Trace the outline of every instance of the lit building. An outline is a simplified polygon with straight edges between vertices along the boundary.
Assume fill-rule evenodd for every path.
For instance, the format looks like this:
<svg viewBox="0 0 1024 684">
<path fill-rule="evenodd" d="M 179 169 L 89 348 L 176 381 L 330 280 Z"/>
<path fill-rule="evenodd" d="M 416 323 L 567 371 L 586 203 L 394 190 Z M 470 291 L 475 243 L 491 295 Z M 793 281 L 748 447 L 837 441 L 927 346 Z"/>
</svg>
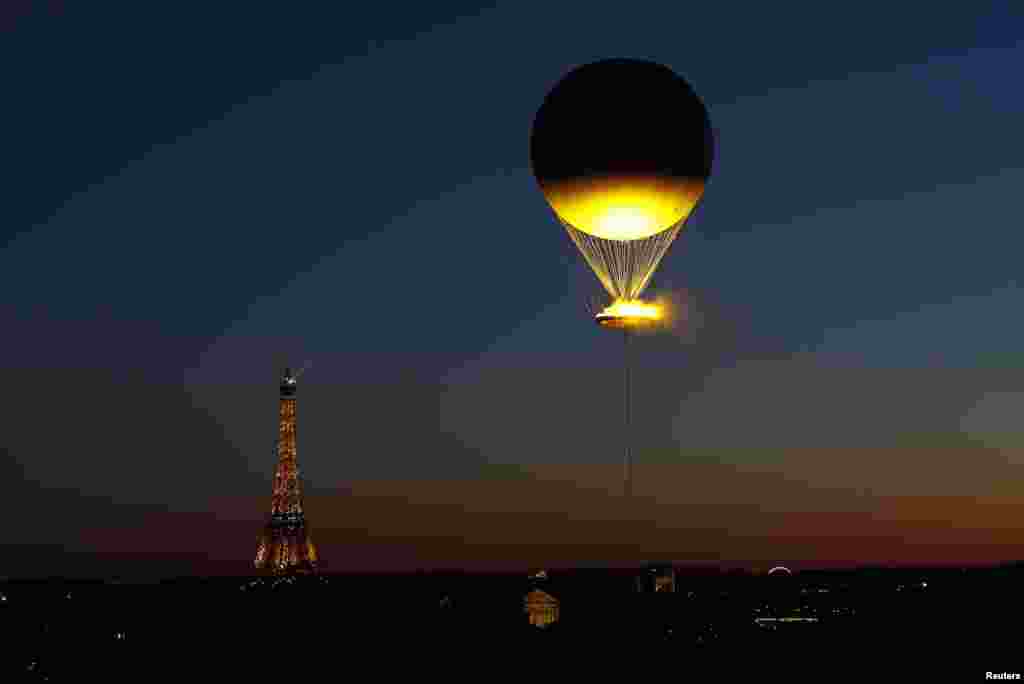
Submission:
<svg viewBox="0 0 1024 684">
<path fill-rule="evenodd" d="M 551 595 L 539 589 L 535 589 L 526 595 L 524 612 L 528 614 L 530 624 L 542 628 L 559 621 L 559 602 Z"/>
<path fill-rule="evenodd" d="M 278 457 L 273 486 L 271 512 L 270 517 L 259 539 L 255 562 L 256 569 L 279 575 L 316 572 L 318 567 L 317 553 L 308 529 L 302 508 L 296 446 L 296 388 L 297 376 L 286 368 L 280 386 L 279 415 L 277 453 Z"/>
<path fill-rule="evenodd" d="M 671 564 L 656 564 L 652 563 L 645 566 L 643 570 L 636 580 L 636 588 L 639 593 L 675 593 L 675 572 Z"/>
</svg>

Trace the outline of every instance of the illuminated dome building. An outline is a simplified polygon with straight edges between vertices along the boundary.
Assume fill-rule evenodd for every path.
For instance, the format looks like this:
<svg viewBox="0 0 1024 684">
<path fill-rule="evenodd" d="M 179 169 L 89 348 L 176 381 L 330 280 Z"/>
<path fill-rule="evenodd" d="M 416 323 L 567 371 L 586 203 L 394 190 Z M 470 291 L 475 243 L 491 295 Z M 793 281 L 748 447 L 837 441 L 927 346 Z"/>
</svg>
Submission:
<svg viewBox="0 0 1024 684">
<path fill-rule="evenodd" d="M 535 589 L 526 595 L 524 610 L 528 615 L 530 624 L 540 628 L 544 628 L 558 621 L 559 617 L 559 602 L 551 595 L 539 589 Z"/>
</svg>

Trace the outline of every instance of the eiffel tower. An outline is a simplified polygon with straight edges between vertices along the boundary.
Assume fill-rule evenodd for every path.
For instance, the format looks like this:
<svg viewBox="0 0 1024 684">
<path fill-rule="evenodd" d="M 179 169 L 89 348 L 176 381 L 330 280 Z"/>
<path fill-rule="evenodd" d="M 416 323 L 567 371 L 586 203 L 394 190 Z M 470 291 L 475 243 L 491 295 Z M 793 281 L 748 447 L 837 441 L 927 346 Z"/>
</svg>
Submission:
<svg viewBox="0 0 1024 684">
<path fill-rule="evenodd" d="M 297 460 L 296 437 L 296 402 L 297 376 L 290 368 L 286 368 L 281 380 L 280 391 L 277 454 L 278 459 L 274 479 L 270 517 L 260 536 L 255 561 L 256 569 L 277 575 L 308 574 L 317 572 L 319 566 L 316 549 L 312 541 L 302 508 Z"/>
</svg>

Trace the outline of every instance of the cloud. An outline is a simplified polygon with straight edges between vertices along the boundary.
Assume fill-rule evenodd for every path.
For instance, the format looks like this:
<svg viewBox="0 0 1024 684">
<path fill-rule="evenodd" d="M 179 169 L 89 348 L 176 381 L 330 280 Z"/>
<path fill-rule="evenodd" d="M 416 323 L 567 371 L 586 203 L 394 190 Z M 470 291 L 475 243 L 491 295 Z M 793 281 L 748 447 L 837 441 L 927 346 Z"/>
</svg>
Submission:
<svg viewBox="0 0 1024 684">
<path fill-rule="evenodd" d="M 1024 466 L 1024 433 L 1020 421 L 1024 411 L 1024 392 L 990 391 L 982 394 L 973 405 L 968 408 L 961 418 L 960 427 L 963 433 L 973 439 L 987 446 L 1003 450 L 1019 465 Z"/>
</svg>

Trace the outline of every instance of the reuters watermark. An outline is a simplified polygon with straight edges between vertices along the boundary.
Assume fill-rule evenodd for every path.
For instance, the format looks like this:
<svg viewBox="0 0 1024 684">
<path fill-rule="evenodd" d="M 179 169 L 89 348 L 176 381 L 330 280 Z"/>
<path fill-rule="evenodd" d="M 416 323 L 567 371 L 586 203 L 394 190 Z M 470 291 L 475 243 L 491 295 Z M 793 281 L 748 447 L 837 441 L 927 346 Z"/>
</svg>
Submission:
<svg viewBox="0 0 1024 684">
<path fill-rule="evenodd" d="M 1021 680 L 1021 673 L 1014 673 L 1000 672 L 1002 673 L 985 672 L 985 678 L 987 681 L 1000 680 Z"/>
</svg>

